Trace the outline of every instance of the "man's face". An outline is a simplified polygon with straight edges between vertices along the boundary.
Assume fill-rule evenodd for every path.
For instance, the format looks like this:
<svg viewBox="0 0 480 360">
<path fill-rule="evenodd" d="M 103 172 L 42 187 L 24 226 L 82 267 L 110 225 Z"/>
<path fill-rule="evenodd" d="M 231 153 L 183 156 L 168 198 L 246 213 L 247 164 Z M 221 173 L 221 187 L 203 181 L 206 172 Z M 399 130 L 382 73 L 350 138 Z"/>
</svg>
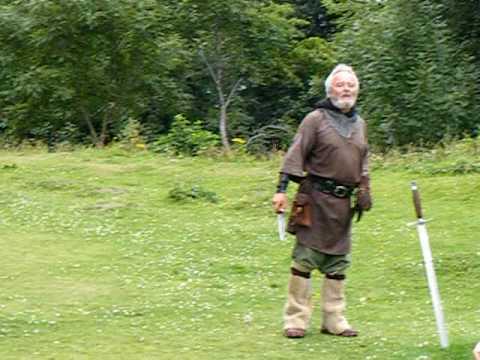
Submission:
<svg viewBox="0 0 480 360">
<path fill-rule="evenodd" d="M 349 111 L 355 104 L 357 99 L 359 87 L 358 86 L 358 82 L 355 76 L 350 73 L 345 71 L 341 71 L 333 76 L 331 84 L 330 92 L 329 96 L 333 104 L 337 107 L 343 111 Z"/>
</svg>

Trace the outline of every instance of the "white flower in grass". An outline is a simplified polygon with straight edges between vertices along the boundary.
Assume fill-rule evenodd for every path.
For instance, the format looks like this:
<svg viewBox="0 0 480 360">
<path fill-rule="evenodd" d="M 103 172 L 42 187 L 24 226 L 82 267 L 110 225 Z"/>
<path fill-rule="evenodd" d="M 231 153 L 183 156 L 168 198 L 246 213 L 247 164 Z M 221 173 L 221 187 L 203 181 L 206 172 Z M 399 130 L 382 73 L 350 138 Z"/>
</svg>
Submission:
<svg viewBox="0 0 480 360">
<path fill-rule="evenodd" d="M 253 320 L 253 314 L 250 312 L 249 312 L 245 314 L 243 318 L 245 324 L 250 325 Z"/>
</svg>

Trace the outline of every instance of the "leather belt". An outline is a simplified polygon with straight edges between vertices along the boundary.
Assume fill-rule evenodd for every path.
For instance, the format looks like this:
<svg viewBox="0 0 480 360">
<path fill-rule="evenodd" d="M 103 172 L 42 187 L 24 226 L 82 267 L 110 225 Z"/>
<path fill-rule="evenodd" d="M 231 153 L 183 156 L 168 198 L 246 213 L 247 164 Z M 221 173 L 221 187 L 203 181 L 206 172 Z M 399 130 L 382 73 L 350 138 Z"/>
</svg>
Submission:
<svg viewBox="0 0 480 360">
<path fill-rule="evenodd" d="M 340 183 L 332 179 L 315 176 L 309 176 L 314 190 L 329 194 L 339 198 L 347 198 L 351 196 L 354 192 L 357 186 L 353 186 Z"/>
</svg>

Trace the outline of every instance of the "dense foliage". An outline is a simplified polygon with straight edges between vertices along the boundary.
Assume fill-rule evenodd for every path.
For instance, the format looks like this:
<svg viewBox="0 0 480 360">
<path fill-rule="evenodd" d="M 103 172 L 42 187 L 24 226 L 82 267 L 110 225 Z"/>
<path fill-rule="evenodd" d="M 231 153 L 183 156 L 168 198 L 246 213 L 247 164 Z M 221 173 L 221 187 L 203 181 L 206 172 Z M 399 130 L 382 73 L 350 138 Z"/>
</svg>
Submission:
<svg viewBox="0 0 480 360">
<path fill-rule="evenodd" d="M 174 80 L 174 74 L 182 65 L 182 43 L 176 34 L 170 32 L 165 22 L 167 10 L 160 5 L 143 2 L 100 0 L 67 1 L 57 2 L 31 0 L 27 1 L 14 1 L 0 10 L 0 36 L 3 62 L 1 104 L 8 133 L 18 138 L 37 137 L 50 138 L 68 123 L 76 125 L 83 134 L 88 134 L 95 145 L 104 145 L 112 131 L 119 131 L 119 122 L 131 116 L 139 116 L 152 104 L 163 108 L 164 114 L 173 114 L 182 103 L 182 83 Z"/>
<path fill-rule="evenodd" d="M 477 118 L 478 110 L 478 71 L 475 66 L 474 59 L 454 40 L 451 32 L 441 15 L 442 7 L 431 1 L 406 1 L 391 0 L 382 5 L 352 15 L 345 25 L 345 30 L 337 35 L 338 52 L 343 60 L 354 64 L 358 70 L 363 85 L 361 107 L 369 122 L 370 136 L 373 143 L 382 147 L 415 144 L 432 145 L 446 136 L 453 137 L 474 132 L 479 123 Z"/>
<path fill-rule="evenodd" d="M 260 146 L 248 146 L 253 151 L 267 151 L 288 145 L 292 132 L 315 101 L 324 95 L 323 80 L 335 62 L 348 62 L 356 68 L 361 79 L 362 89 L 359 106 L 368 123 L 371 143 L 381 149 L 411 144 L 430 145 L 446 137 L 460 137 L 478 132 L 479 75 L 477 66 L 480 62 L 478 7 L 475 1 L 466 1 L 455 7 L 450 0 L 437 2 L 424 0 L 403 1 L 391 0 L 365 2 L 292 0 L 218 1 L 174 0 L 77 0 L 53 2 L 44 0 L 0 1 L 0 131 L 3 141 L 10 144 L 30 140 L 41 140 L 53 146 L 60 143 L 88 143 L 101 146 L 122 136 L 129 124 L 138 123 L 145 141 L 158 144 L 176 136 L 169 136 L 175 116 L 181 114 L 187 119 L 199 119 L 190 124 L 193 135 L 216 133 L 226 150 L 234 137 Z"/>
</svg>

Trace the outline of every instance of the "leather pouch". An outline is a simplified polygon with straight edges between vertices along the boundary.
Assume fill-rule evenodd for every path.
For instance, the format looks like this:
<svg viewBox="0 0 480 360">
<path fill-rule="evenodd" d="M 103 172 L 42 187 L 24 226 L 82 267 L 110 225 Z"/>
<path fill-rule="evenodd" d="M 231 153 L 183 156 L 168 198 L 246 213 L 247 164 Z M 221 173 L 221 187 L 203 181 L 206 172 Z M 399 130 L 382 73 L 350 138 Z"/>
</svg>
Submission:
<svg viewBox="0 0 480 360">
<path fill-rule="evenodd" d="M 301 226 L 310 227 L 312 224 L 312 211 L 310 198 L 308 194 L 302 193 L 297 193 L 294 200 L 288 222 L 287 231 L 292 234 L 296 234 L 296 227 Z"/>
</svg>

